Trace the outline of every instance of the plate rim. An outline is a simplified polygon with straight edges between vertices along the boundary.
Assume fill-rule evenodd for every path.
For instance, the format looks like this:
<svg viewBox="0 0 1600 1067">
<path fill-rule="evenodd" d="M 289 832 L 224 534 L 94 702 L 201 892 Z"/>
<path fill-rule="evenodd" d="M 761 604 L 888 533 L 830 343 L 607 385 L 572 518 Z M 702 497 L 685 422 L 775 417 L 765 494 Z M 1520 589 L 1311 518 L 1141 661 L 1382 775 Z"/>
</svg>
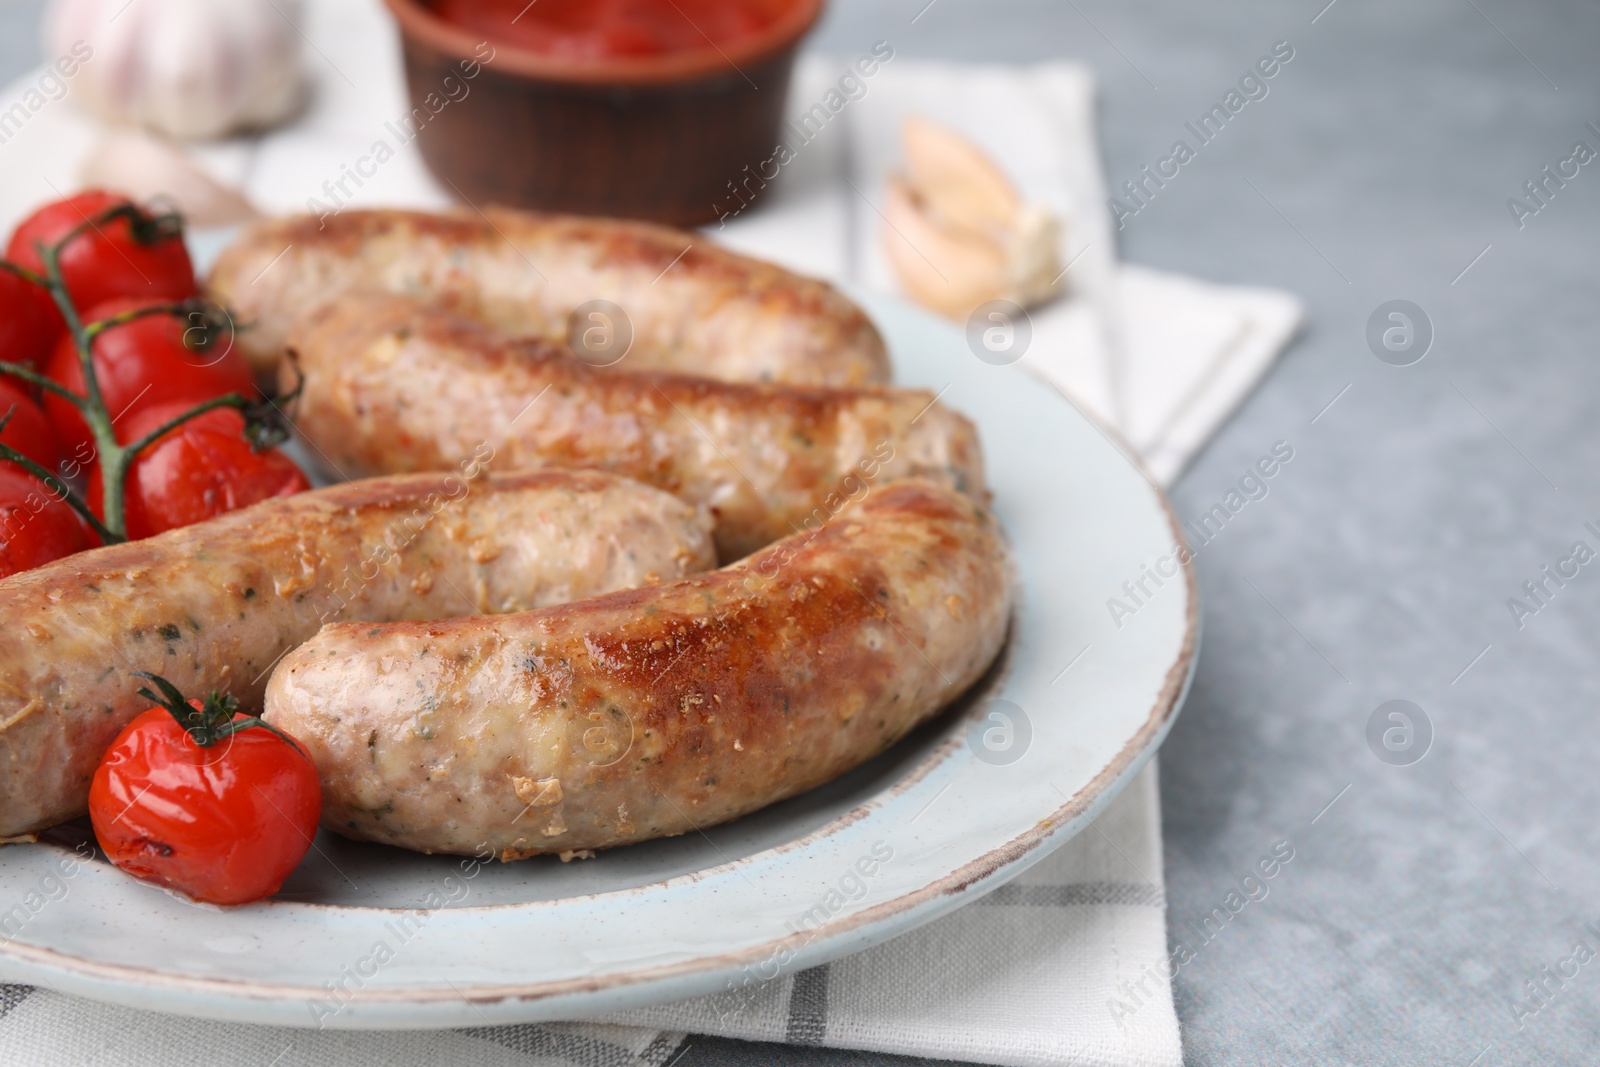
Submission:
<svg viewBox="0 0 1600 1067">
<path fill-rule="evenodd" d="M 933 881 L 866 909 L 836 917 L 806 932 L 790 934 L 712 955 L 606 974 L 523 983 L 366 988 L 350 991 L 346 1009 L 391 1010 L 397 1005 L 423 1007 L 443 1003 L 540 1005 L 571 996 L 610 993 L 615 1000 L 597 1013 L 655 1001 L 648 991 L 661 983 L 686 979 L 712 980 L 719 975 L 790 952 L 779 972 L 802 969 L 893 938 L 945 915 L 1006 883 L 1081 832 L 1088 816 L 1114 800 L 1155 753 L 1181 710 L 1197 665 L 1201 623 L 1199 584 L 1193 566 L 1182 566 L 1186 604 L 1183 638 L 1145 721 L 1098 773 L 1060 806 L 1017 835 Z M 261 982 L 229 976 L 180 975 L 131 964 L 99 961 L 14 941 L 0 942 L 0 958 L 80 981 L 179 993 L 191 999 L 165 1007 L 144 1001 L 150 1010 L 238 1019 L 237 1011 L 197 1002 L 205 997 L 273 1006 L 317 999 L 328 992 L 323 987 Z M 959 748 L 959 738 L 948 737 L 893 785 L 798 838 L 733 860 L 625 889 L 577 895 L 595 897 L 656 887 L 732 869 L 770 852 L 791 850 L 859 820 L 889 796 L 914 786 Z M 1175 545 L 1188 549 L 1188 539 L 1169 497 L 1124 437 L 1050 381 L 1033 376 L 1095 429 L 1143 481 L 1165 517 Z M 397 1021 L 389 1016 L 368 1017 L 356 1010 L 327 1025 L 326 1029 L 361 1030 L 449 1028 L 462 1022 L 432 1016 Z M 998 661 L 970 693 L 993 689 L 1008 671 L 1013 638 L 1009 637 Z M 549 902 L 503 903 L 459 910 L 487 913 Z M 360 911 L 403 914 L 416 909 L 361 906 Z M 296 903 L 299 908 L 349 910 L 349 906 Z M 305 1028 L 291 1019 L 251 1020 Z M 880 932 L 881 936 L 860 939 L 863 930 Z M 131 997 L 104 997 L 126 1005 Z"/>
</svg>

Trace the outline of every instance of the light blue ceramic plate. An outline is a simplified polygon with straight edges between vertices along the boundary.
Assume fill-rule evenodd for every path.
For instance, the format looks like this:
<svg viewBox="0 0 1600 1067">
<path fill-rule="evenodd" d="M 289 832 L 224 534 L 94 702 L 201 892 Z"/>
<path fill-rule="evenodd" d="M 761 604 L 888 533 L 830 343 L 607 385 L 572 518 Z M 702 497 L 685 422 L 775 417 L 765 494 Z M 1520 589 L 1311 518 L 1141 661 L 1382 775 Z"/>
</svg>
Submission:
<svg viewBox="0 0 1600 1067">
<path fill-rule="evenodd" d="M 148 1009 L 263 1023 L 346 1028 L 447 1027 L 569 1018 L 719 991 L 849 954 L 939 917 L 1012 878 L 1085 827 L 1150 757 L 1168 730 L 1189 682 L 1197 647 L 1197 597 L 1188 567 L 1157 581 L 1144 576 L 1169 555 L 1179 535 L 1162 495 L 1096 426 L 1019 366 L 992 366 L 975 358 L 959 330 L 903 304 L 862 296 L 891 344 L 900 383 L 930 388 L 981 428 L 996 509 L 1017 551 L 1020 603 L 1004 659 L 976 693 L 885 755 L 824 788 L 725 826 L 564 864 L 552 858 L 489 866 L 344 841 L 326 834 L 278 899 L 233 910 L 204 909 L 148 888 L 97 861 L 71 865 L 65 843 L 0 848 L 0 977 Z M 1106 606 L 1126 582 L 1144 581 L 1143 606 L 1118 626 Z"/>
</svg>

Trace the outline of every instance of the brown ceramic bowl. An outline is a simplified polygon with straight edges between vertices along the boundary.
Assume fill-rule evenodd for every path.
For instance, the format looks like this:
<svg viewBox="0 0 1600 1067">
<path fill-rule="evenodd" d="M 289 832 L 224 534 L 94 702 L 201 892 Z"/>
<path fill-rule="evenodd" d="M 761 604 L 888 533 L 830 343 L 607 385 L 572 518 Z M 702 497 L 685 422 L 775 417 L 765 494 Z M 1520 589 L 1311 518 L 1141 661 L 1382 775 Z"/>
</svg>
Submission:
<svg viewBox="0 0 1600 1067">
<path fill-rule="evenodd" d="M 825 0 L 795 0 L 786 14 L 764 32 L 724 46 L 660 56 L 597 60 L 543 55 L 491 40 L 437 17 L 427 0 L 384 0 L 399 24 L 415 132 L 424 161 L 438 179 L 472 204 L 493 203 L 543 210 L 638 218 L 683 226 L 707 223 L 757 198 L 764 183 L 754 174 L 777 145 L 794 57 L 800 39 L 819 17 Z"/>
</svg>

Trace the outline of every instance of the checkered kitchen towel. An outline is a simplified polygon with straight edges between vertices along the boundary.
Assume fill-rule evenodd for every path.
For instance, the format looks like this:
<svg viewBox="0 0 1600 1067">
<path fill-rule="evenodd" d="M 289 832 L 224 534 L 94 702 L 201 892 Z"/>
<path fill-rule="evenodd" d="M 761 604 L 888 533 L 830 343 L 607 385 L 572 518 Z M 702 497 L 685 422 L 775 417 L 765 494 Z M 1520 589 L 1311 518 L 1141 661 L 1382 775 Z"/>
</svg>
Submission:
<svg viewBox="0 0 1600 1067">
<path fill-rule="evenodd" d="M 43 989 L 0 986 L 0 1067 L 116 1062 L 181 1067 L 219 1063 L 397 1067 L 454 1062 L 562 1067 L 661 1067 L 702 1034 L 1000 1064 L 1171 1067 L 1182 1059 L 1167 971 L 1159 809 L 1154 765 L 1139 775 L 1094 825 L 1015 880 L 950 916 L 858 955 L 767 983 L 752 994 L 662 1005 L 589 1022 L 432 1032 L 320 1033 L 197 1021 L 90 1003 Z M 1159 479 L 1170 481 L 1263 374 L 1299 323 L 1299 305 L 1285 294 L 1223 287 L 1117 264 L 1094 130 L 1092 80 L 1079 67 L 981 68 L 890 59 L 850 89 L 848 105 L 795 158 L 768 204 L 710 229 L 721 241 L 811 273 L 892 289 L 877 249 L 877 206 L 902 115 L 913 110 L 956 126 L 986 145 L 1032 198 L 1054 205 L 1068 220 L 1063 250 L 1073 297 L 1036 312 L 1028 366 L 1121 432 Z M 405 109 L 395 45 L 377 0 L 313 0 L 304 30 L 320 52 L 338 57 L 339 74 L 323 69 L 314 107 L 291 127 L 262 138 L 202 148 L 202 161 L 269 211 L 295 211 Z M 76 183 L 75 165 L 97 132 L 68 106 L 37 115 L 11 148 L 34 165 L 0 174 L 0 222 L 8 226 L 32 204 Z M 441 206 L 450 200 L 424 172 L 413 146 L 407 146 L 359 191 L 355 204 Z M 798 113 L 825 99 L 856 56 L 802 62 L 791 101 Z"/>
<path fill-rule="evenodd" d="M 345 1033 L 214 1023 L 92 1003 L 41 989 L 0 985 L 0 1066 L 25 1067 L 110 1063 L 178 1067 L 253 1064 L 292 1067 L 416 1067 L 470 1062 L 480 1067 L 665 1067 L 701 1033 L 1002 1064 L 1168 1067 L 1181 1063 L 1177 1026 L 1166 976 L 1158 796 L 1153 765 L 1140 774 L 1094 825 L 1021 876 L 952 915 L 857 955 L 766 983 L 752 997 L 720 996 L 628 1012 L 598 1024 L 541 1024 L 430 1032 Z"/>
</svg>

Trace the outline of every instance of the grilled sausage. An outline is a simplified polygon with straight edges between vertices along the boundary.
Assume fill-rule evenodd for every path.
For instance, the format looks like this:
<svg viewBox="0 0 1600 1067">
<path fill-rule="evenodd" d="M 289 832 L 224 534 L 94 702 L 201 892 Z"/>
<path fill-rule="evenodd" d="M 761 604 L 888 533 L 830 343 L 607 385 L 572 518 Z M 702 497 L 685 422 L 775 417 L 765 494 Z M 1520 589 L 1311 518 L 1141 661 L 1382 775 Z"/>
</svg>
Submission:
<svg viewBox="0 0 1600 1067">
<path fill-rule="evenodd" d="M 621 374 L 586 366 L 559 348 L 538 341 L 510 341 L 473 322 L 402 297 L 368 294 L 348 298 L 313 315 L 293 339 L 305 383 L 295 420 L 302 433 L 343 476 L 449 467 L 487 443 L 507 466 L 522 469 L 554 464 L 610 470 L 654 485 L 711 511 L 721 558 L 735 559 L 830 513 L 863 480 L 913 476 L 932 477 L 983 499 L 982 459 L 975 430 L 967 420 L 935 403 L 929 392 L 883 388 L 805 390 L 659 374 Z"/>
<path fill-rule="evenodd" d="M 1011 584 L 1006 547 L 995 521 L 970 499 L 928 482 L 902 481 L 874 491 L 820 530 L 793 535 L 755 556 L 713 573 L 515 615 L 373 626 L 334 623 L 283 659 L 269 682 L 264 717 L 304 742 L 324 782 L 324 825 L 344 835 L 428 852 L 498 854 L 505 859 L 622 845 L 718 824 L 826 782 L 877 754 L 960 695 L 983 674 L 1000 649 L 1009 619 Z"/>
<path fill-rule="evenodd" d="M 268 670 L 285 651 L 312 636 L 326 619 L 395 620 L 522 610 L 699 571 L 714 563 L 704 518 L 672 497 L 641 485 L 594 472 L 545 472 L 493 477 L 474 464 L 456 475 L 436 474 L 372 480 L 279 498 L 152 538 L 81 553 L 0 582 L 0 839 L 35 832 L 84 812 L 92 773 L 114 736 L 149 703 L 137 697 L 136 669 L 162 674 L 192 696 L 214 688 L 233 692 L 247 707 L 258 706 Z"/>
<path fill-rule="evenodd" d="M 362 289 L 426 296 L 503 332 L 566 341 L 625 358 L 628 369 L 676 371 L 732 380 L 847 386 L 888 381 L 889 365 L 881 337 L 861 310 L 827 284 L 716 247 L 701 236 L 638 222 L 537 214 L 491 208 L 484 212 L 351 211 L 322 219 L 303 216 L 260 222 L 223 253 L 209 276 L 208 290 L 254 328 L 237 339 L 259 374 L 271 375 L 296 319 L 308 310 Z M 599 319 L 579 307 L 599 299 L 624 309 L 626 323 L 601 310 Z"/>
</svg>

